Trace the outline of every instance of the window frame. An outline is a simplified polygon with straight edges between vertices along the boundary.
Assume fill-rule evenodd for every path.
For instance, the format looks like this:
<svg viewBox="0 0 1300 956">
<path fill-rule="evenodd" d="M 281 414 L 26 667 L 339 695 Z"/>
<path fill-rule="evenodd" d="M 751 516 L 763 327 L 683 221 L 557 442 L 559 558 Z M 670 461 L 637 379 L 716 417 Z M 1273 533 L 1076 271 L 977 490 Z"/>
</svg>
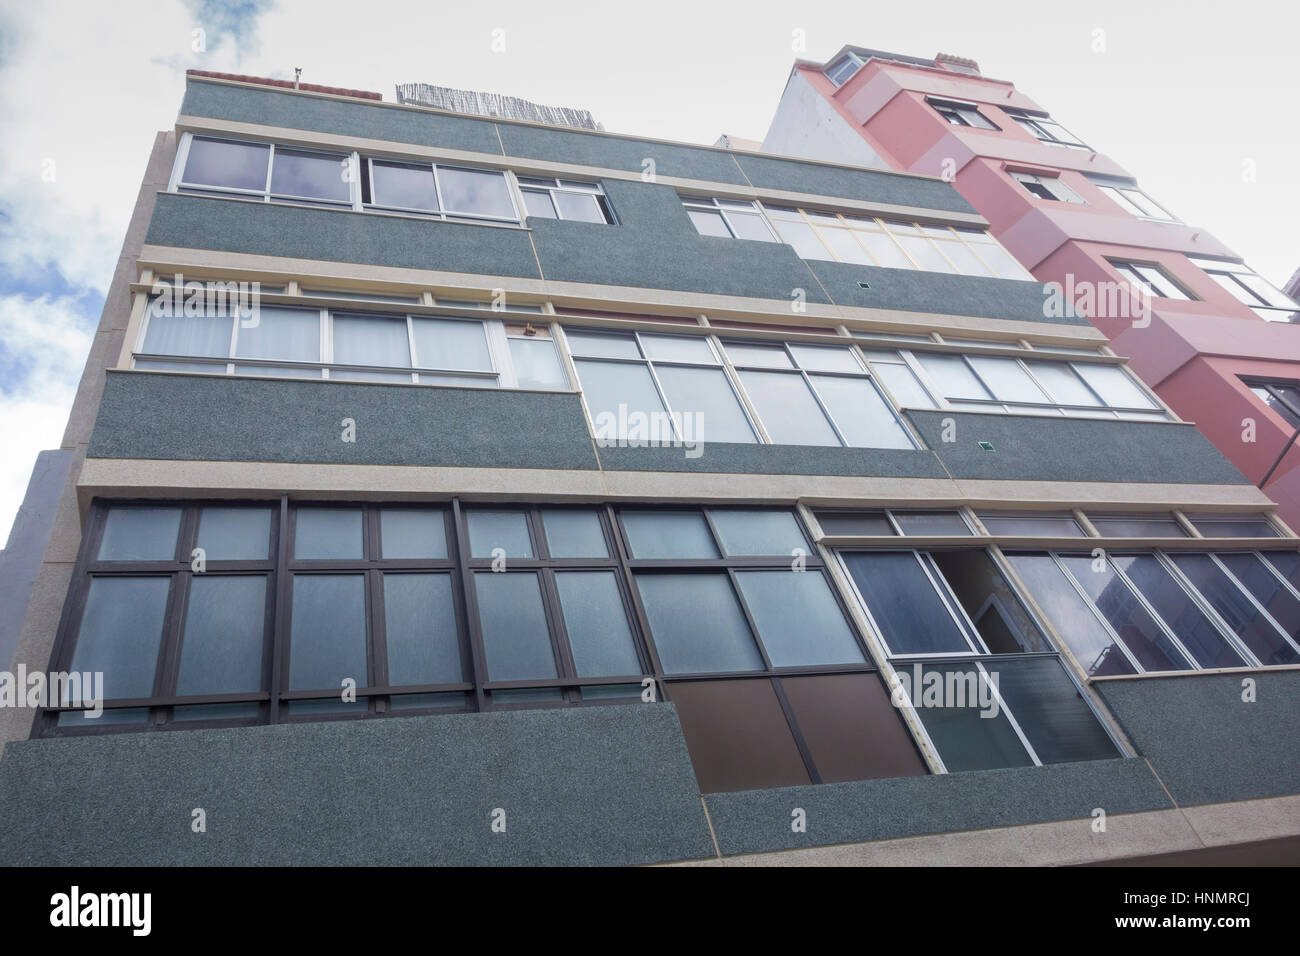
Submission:
<svg viewBox="0 0 1300 956">
<path fill-rule="evenodd" d="M 168 192 L 211 196 L 216 195 L 270 203 L 340 209 L 355 209 L 359 200 L 358 177 L 358 155 L 355 151 L 335 150 L 278 143 L 270 140 L 259 140 L 213 133 L 188 131 L 183 134 L 177 154 L 168 188 Z M 183 179 L 193 142 L 196 138 L 200 140 L 267 147 L 267 165 L 264 186 L 259 190 L 204 184 L 188 183 Z M 335 200 L 274 193 L 272 187 L 277 148 L 345 160 L 348 164 L 349 197 L 345 200 Z"/>
<path fill-rule="evenodd" d="M 1073 205 L 1087 205 L 1086 200 L 1081 196 L 1058 176 L 1052 176 L 1012 169 L 1007 171 L 1012 179 L 1019 183 L 1027 192 L 1039 199 Z M 1040 187 L 1043 192 L 1035 191 L 1034 186 Z"/>
<path fill-rule="evenodd" d="M 560 205 L 554 200 L 557 193 L 592 196 L 604 217 L 604 224 L 617 225 L 618 221 L 602 185 L 599 181 L 589 183 L 560 177 L 542 177 L 516 173 L 513 177 L 519 191 L 522 203 L 521 210 L 524 220 L 530 216 L 527 205 L 527 193 L 544 193 L 548 196 L 556 215 L 552 217 L 540 216 L 535 218 L 553 218 L 559 221 L 585 222 L 587 221 L 570 219 L 561 214 Z M 542 180 L 548 180 L 552 185 L 541 185 Z M 594 225 L 600 223 L 588 223 Z"/>
<path fill-rule="evenodd" d="M 1240 303 L 1267 321 L 1292 323 L 1300 321 L 1300 305 L 1290 296 L 1278 289 L 1244 263 L 1193 256 L 1189 256 L 1190 261 L 1199 268 Z M 1278 297 L 1290 301 L 1291 305 L 1280 305 L 1267 301 L 1266 297 L 1241 278 L 1245 276 L 1255 279 Z"/>
<path fill-rule="evenodd" d="M 951 125 L 1001 132 L 1002 128 L 979 110 L 979 104 L 931 96 L 927 96 L 924 101 Z M 974 113 L 982 122 L 972 122 L 967 114 Z"/>
<path fill-rule="evenodd" d="M 1153 262 L 1105 257 L 1106 263 L 1120 276 L 1121 280 L 1138 290 L 1140 294 L 1172 301 L 1200 301 L 1199 297 L 1194 295 L 1173 277 L 1163 265 Z M 1175 294 L 1170 294 L 1163 288 L 1153 285 L 1157 281 L 1172 290 Z M 1155 273 L 1155 280 L 1147 272 Z"/>
<path fill-rule="evenodd" d="M 1092 150 L 1089 146 L 1058 122 L 1052 119 L 1050 115 L 1045 113 L 1034 113 L 1024 110 L 1004 108 L 1004 112 L 1021 128 L 1039 141 L 1049 145 L 1078 149 Z M 1054 130 L 1060 130 L 1063 136 L 1058 135 Z"/>
</svg>

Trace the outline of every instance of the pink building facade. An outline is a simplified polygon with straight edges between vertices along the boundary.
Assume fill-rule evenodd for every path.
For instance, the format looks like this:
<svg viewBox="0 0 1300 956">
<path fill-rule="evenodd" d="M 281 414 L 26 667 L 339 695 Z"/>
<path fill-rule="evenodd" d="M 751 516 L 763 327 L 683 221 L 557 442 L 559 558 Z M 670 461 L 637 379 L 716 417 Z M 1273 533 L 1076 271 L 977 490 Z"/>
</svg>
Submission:
<svg viewBox="0 0 1300 956">
<path fill-rule="evenodd" d="M 1067 300 L 1109 337 L 1113 351 L 1122 355 L 1180 417 L 1194 423 L 1240 471 L 1279 503 L 1279 517 L 1300 528 L 1300 453 L 1294 440 L 1300 427 L 1300 325 L 1300 305 L 1251 270 L 1237 254 L 1204 229 L 1183 222 L 1148 195 L 1121 165 L 1076 137 L 1013 84 L 981 75 L 975 62 L 942 54 L 930 60 L 847 46 L 826 63 L 797 61 L 763 145 L 763 151 L 932 175 L 950 181 L 989 222 L 996 237 L 1040 281 L 1060 284 L 1060 295 L 1044 294 L 1044 308 L 1059 308 Z"/>
</svg>

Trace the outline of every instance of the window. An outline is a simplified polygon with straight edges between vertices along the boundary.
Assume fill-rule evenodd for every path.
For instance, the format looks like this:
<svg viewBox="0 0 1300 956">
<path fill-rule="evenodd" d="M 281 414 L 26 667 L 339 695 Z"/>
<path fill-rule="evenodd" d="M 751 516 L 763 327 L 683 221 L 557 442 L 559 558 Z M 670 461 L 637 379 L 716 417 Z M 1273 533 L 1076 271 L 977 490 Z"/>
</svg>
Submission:
<svg viewBox="0 0 1300 956">
<path fill-rule="evenodd" d="M 982 230 L 959 227 L 937 226 L 771 205 L 762 207 L 777 234 L 803 258 L 970 275 L 1010 278 L 1029 278 L 1028 274 L 992 236 Z"/>
<path fill-rule="evenodd" d="M 951 124 L 990 130 L 996 130 L 1001 129 L 982 114 L 976 104 L 930 98 L 925 101 Z"/>
<path fill-rule="evenodd" d="M 517 176 L 528 217 L 569 220 L 594 223 L 613 223 L 613 216 L 600 184 L 560 179 Z"/>
<path fill-rule="evenodd" d="M 1193 514 L 1188 516 L 1194 526 L 1206 537 L 1277 537 L 1280 533 L 1265 515 L 1209 515 Z"/>
<path fill-rule="evenodd" d="M 1108 537 L 1185 537 L 1186 533 L 1177 520 L 1171 515 L 1105 515 L 1089 513 L 1088 518 L 1100 535 Z"/>
<path fill-rule="evenodd" d="M 1279 567 L 1259 552 L 1205 553 L 1157 551 L 1115 554 L 1028 553 L 1008 555 L 1008 560 L 1085 670 L 1092 676 L 1300 663 L 1300 646 L 1296 642 L 1300 595 Z"/>
<path fill-rule="evenodd" d="M 350 154 L 306 150 L 269 144 L 237 141 L 189 135 L 183 144 L 184 158 L 176 188 L 186 192 L 239 195 L 254 199 L 351 207 L 352 162 Z"/>
<path fill-rule="evenodd" d="M 1025 172 L 1011 171 L 1010 176 L 1023 185 L 1026 190 L 1039 198 L 1077 204 L 1083 204 L 1084 200 L 1065 183 L 1059 177 L 1040 175 Z"/>
<path fill-rule="evenodd" d="M 366 158 L 360 199 L 365 208 L 460 221 L 489 221 L 518 224 L 519 215 L 504 171 L 370 158 Z"/>
<path fill-rule="evenodd" d="M 1292 322 L 1300 321 L 1300 306 L 1291 298 L 1278 290 L 1244 264 L 1196 257 L 1189 257 L 1193 263 L 1199 266 L 1238 301 L 1250 307 L 1259 315 L 1269 321 Z"/>
<path fill-rule="evenodd" d="M 757 203 L 750 201 L 736 201 L 712 198 L 682 197 L 682 201 L 689 217 L 701 236 L 747 239 L 769 242 L 775 241 L 770 228 L 764 218 Z"/>
<path fill-rule="evenodd" d="M 553 390 L 569 388 L 548 327 L 504 325 L 500 322 L 427 315 L 377 314 L 261 305 L 251 319 L 232 314 L 176 315 L 156 300 L 146 311 L 146 320 L 135 354 L 135 369 L 185 371 L 411 384 L 528 388 Z"/>
<path fill-rule="evenodd" d="M 1006 356 L 946 353 L 906 350 L 891 351 L 863 349 L 868 364 L 900 407 L 935 408 L 1015 414 L 1043 414 L 1076 417 L 1109 417 L 1143 420 L 1166 420 L 1166 414 L 1120 365 L 1057 361 Z"/>
<path fill-rule="evenodd" d="M 1293 426 L 1300 429 L 1300 383 L 1242 379 L 1252 392 Z"/>
<path fill-rule="evenodd" d="M 949 772 L 1118 757 L 1120 753 L 992 555 L 981 549 L 937 552 L 839 550 L 837 554 L 887 654 L 899 688 Z"/>
<path fill-rule="evenodd" d="M 826 77 L 837 87 L 841 86 L 860 69 L 864 62 L 859 56 L 850 51 L 829 64 L 823 72 Z"/>
<path fill-rule="evenodd" d="M 993 535 L 1021 536 L 1084 537 L 1085 533 L 1073 516 L 1068 514 L 1033 513 L 1027 514 L 999 513 L 980 513 L 979 517 L 986 530 Z"/>
<path fill-rule="evenodd" d="M 1093 176 L 1088 177 L 1101 192 L 1127 212 L 1138 217 L 1168 221 L 1177 221 L 1175 217 L 1135 185 L 1121 180 L 1114 180 Z"/>
<path fill-rule="evenodd" d="M 1132 262 L 1110 259 L 1109 262 L 1140 294 L 1188 301 L 1192 298 L 1168 275 L 1162 267 L 1149 263 Z"/>
<path fill-rule="evenodd" d="M 1051 145 L 1076 148 L 1089 148 L 1086 144 L 1048 116 L 1031 114 L 1013 110 L 1004 111 L 1018 124 L 1037 139 Z"/>
</svg>

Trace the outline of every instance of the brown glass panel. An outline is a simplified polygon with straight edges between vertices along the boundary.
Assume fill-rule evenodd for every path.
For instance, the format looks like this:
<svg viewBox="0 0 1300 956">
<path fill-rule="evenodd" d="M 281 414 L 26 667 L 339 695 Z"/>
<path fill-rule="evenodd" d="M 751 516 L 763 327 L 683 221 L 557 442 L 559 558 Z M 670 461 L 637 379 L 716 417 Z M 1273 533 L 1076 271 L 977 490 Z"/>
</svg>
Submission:
<svg viewBox="0 0 1300 956">
<path fill-rule="evenodd" d="M 782 679 L 782 686 L 806 745 L 824 783 L 927 774 L 927 770 L 916 749 L 899 713 L 891 704 L 885 687 L 876 674 L 844 674 Z"/>
<path fill-rule="evenodd" d="M 769 679 L 669 683 L 669 693 L 678 713 L 701 792 L 708 793 L 773 788 L 811 783 L 809 776 Z"/>
</svg>

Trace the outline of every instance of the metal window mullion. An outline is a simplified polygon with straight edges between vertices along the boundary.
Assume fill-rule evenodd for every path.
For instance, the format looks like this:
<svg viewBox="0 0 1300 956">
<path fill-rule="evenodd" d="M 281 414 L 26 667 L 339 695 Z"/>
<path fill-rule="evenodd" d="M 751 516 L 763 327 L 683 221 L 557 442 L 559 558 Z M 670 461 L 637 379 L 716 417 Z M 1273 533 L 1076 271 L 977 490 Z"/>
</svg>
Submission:
<svg viewBox="0 0 1300 956">
<path fill-rule="evenodd" d="M 1159 613 L 1155 607 L 1130 578 L 1112 559 L 1109 551 L 1105 549 L 1105 559 L 1114 574 L 1121 579 L 1156 623 L 1184 656 L 1193 670 L 1201 670 L 1205 669 L 1191 652 L 1182 642 L 1173 629 Z"/>
<path fill-rule="evenodd" d="M 763 663 L 763 669 L 770 672 L 773 667 L 759 629 L 741 589 L 736 574 L 736 568 L 728 566 L 721 570 L 726 576 L 741 609 Z"/>
<path fill-rule="evenodd" d="M 946 578 L 929 552 L 912 551 L 917 556 L 933 587 L 943 603 L 947 606 L 950 614 L 960 630 L 964 632 L 966 639 L 974 654 L 991 654 L 992 652 L 984 642 L 982 637 L 961 603 L 957 598 Z"/>
<path fill-rule="evenodd" d="M 287 685 L 288 641 L 288 623 L 292 578 L 289 568 L 292 540 L 289 500 L 287 495 L 281 495 L 277 520 L 278 541 L 275 562 L 275 578 L 276 590 L 274 620 L 271 637 L 272 653 L 268 723 L 278 723 L 281 717 L 279 695 L 283 685 Z"/>
<path fill-rule="evenodd" d="M 1214 563 L 1228 579 L 1250 602 L 1293 648 L 1300 654 L 1300 646 L 1278 621 L 1244 584 L 1220 559 L 1217 553 L 1208 554 Z M 1266 666 L 1250 648 L 1234 633 L 1233 635 L 1246 653 L 1248 662 L 1253 661 L 1259 666 Z"/>
<path fill-rule="evenodd" d="M 1093 614 L 1095 618 L 1133 667 L 1136 674 L 1147 673 L 1145 668 L 1123 640 L 1100 609 L 1061 559 L 1058 552 L 1048 551 L 1047 555 L 1056 565 L 1066 581 L 1076 592 L 1085 605 Z"/>
<path fill-rule="evenodd" d="M 675 418 L 671 405 L 668 400 L 666 393 L 660 381 L 655 368 L 655 363 L 646 356 L 645 349 L 641 349 L 643 357 L 641 361 L 649 373 L 658 396 L 667 414 L 671 429 L 676 441 L 681 442 L 685 441 L 681 434 L 681 430 Z M 640 348 L 639 336 L 637 332 L 638 346 Z"/>
<path fill-rule="evenodd" d="M 902 358 L 903 362 L 935 404 L 936 409 L 945 410 L 949 409 L 949 403 L 945 394 L 930 377 L 912 350 L 908 349 L 897 349 L 897 354 Z"/>
<path fill-rule="evenodd" d="M 488 698 L 483 685 L 489 678 L 477 599 L 475 575 L 469 564 L 468 538 L 466 520 L 460 505 L 460 499 L 456 497 L 451 500 L 451 515 L 457 574 L 461 581 L 470 654 L 469 663 L 474 690 L 475 704 L 478 711 L 486 711 Z"/>
<path fill-rule="evenodd" d="M 989 678 L 985 660 L 977 660 L 975 664 L 976 668 L 989 685 L 1010 725 L 1036 766 L 1043 766 L 1044 764 L 1016 718 L 1012 709 L 1006 702 L 997 685 Z"/>
</svg>

